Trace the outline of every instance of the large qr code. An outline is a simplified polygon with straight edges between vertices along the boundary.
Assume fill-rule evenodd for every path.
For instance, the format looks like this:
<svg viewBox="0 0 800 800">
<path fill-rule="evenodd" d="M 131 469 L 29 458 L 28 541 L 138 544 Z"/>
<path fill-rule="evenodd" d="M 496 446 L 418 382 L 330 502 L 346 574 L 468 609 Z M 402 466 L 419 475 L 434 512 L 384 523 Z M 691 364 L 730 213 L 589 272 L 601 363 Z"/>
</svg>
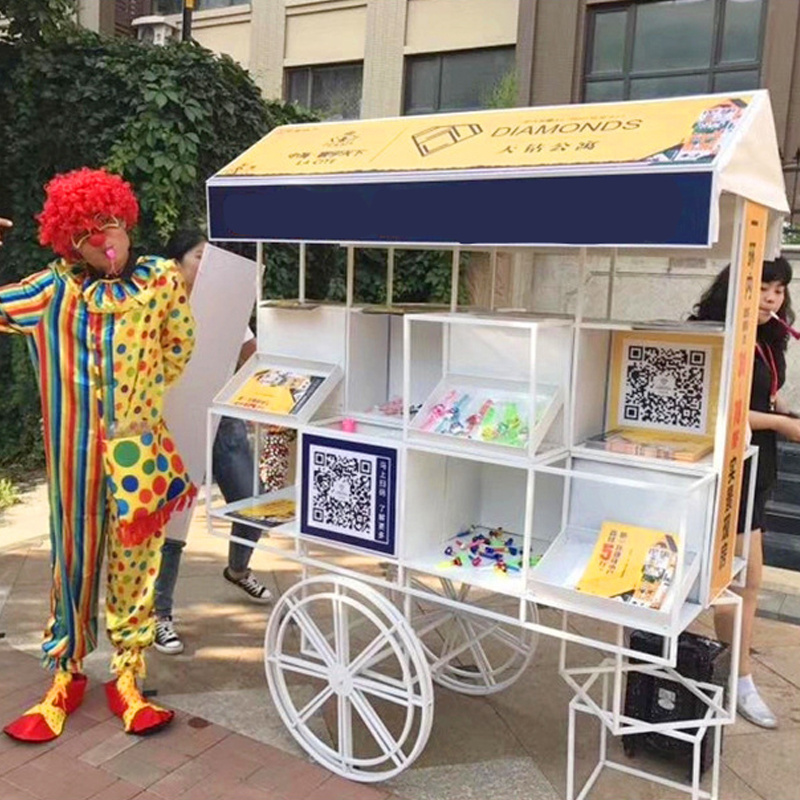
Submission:
<svg viewBox="0 0 800 800">
<path fill-rule="evenodd" d="M 374 533 L 372 525 L 376 490 L 376 466 L 374 457 L 351 455 L 343 451 L 330 451 L 319 448 L 312 448 L 312 480 L 310 488 L 311 520 L 317 526 L 342 533 L 374 539 Z"/>
<path fill-rule="evenodd" d="M 623 365 L 623 386 L 620 395 L 619 419 L 623 425 L 666 430 L 706 433 L 708 412 L 710 375 L 710 349 L 695 345 L 688 347 L 665 344 L 639 343 L 626 343 Z"/>
<path fill-rule="evenodd" d="M 305 435 L 303 445 L 303 463 L 302 532 L 385 552 L 393 552 L 396 479 L 396 451 L 369 445 L 364 445 L 310 435 Z"/>
</svg>

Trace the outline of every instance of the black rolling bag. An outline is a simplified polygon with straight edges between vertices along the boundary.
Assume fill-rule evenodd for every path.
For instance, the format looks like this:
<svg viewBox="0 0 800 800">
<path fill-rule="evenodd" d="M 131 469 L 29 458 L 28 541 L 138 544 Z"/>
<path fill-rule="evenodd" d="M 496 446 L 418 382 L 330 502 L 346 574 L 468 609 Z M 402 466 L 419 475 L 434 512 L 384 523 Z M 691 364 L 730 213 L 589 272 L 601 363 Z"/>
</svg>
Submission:
<svg viewBox="0 0 800 800">
<path fill-rule="evenodd" d="M 659 677 L 630 671 L 627 676 L 625 703 L 625 715 L 644 721 L 656 723 L 702 718 L 708 707 L 687 689 L 679 684 Z M 677 671 L 686 678 L 726 686 L 730 670 L 730 647 L 717 641 L 688 633 L 679 636 L 678 648 Z M 639 748 L 676 761 L 685 762 L 691 772 L 692 744 L 658 733 L 625 734 L 622 744 L 627 755 L 634 756 Z M 635 630 L 630 637 L 630 648 L 655 655 L 662 653 L 662 636 Z M 709 729 L 701 744 L 701 774 L 711 765 L 713 756 L 713 729 Z"/>
</svg>

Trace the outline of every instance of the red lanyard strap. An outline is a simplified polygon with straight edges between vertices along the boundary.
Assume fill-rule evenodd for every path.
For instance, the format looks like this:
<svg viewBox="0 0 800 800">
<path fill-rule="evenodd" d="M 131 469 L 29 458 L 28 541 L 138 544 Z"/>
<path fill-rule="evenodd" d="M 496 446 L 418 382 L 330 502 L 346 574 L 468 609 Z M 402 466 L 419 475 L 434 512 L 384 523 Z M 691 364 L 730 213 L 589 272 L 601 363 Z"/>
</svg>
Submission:
<svg viewBox="0 0 800 800">
<path fill-rule="evenodd" d="M 758 354 L 770 370 L 771 383 L 770 392 L 770 401 L 773 406 L 778 392 L 778 372 L 772 349 L 769 345 L 762 346 L 757 341 L 756 346 L 756 350 Z"/>
</svg>

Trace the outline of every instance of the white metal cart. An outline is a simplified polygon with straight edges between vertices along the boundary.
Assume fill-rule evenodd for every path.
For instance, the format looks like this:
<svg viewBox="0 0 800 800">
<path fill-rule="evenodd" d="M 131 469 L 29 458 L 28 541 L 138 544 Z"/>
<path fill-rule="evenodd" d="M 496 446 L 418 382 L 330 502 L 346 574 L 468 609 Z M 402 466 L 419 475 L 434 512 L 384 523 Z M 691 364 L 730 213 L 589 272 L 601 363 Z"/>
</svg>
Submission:
<svg viewBox="0 0 800 800">
<path fill-rule="evenodd" d="M 295 482 L 284 490 L 209 509 L 209 519 L 240 520 L 243 512 L 271 534 L 256 545 L 300 563 L 303 577 L 279 598 L 266 628 L 265 665 L 271 696 L 290 733 L 311 756 L 336 774 L 362 782 L 382 781 L 407 768 L 425 747 L 434 715 L 433 683 L 476 696 L 509 688 L 531 661 L 539 634 L 561 639 L 560 672 L 575 693 L 569 709 L 568 798 L 573 799 L 576 713 L 594 715 L 603 727 L 597 767 L 577 796 L 586 797 L 602 767 L 615 768 L 683 789 L 694 798 L 718 796 L 719 727 L 734 721 L 736 681 L 724 688 L 688 679 L 675 671 L 678 637 L 710 604 L 741 604 L 728 585 L 743 580 L 746 564 L 732 553 L 743 457 L 744 432 L 761 260 L 776 249 L 786 202 L 768 95 L 754 92 L 647 102 L 512 110 L 291 126 L 276 130 L 207 182 L 211 239 L 257 242 L 259 266 L 269 274 L 270 242 L 300 242 L 299 295 L 296 303 L 258 302 L 258 352 L 217 396 L 208 418 L 225 415 L 298 431 L 298 464 Z M 648 346 L 648 325 L 587 317 L 585 293 L 587 251 L 622 248 L 730 258 L 733 265 L 727 325 L 716 330 L 676 326 L 672 333 L 689 339 L 715 390 L 701 402 L 714 451 L 690 462 L 597 450 L 586 442 L 604 431 L 616 397 L 613 379 L 616 342 Z M 574 314 L 550 316 L 459 309 L 459 274 L 464 252 L 487 252 L 494 282 L 497 249 L 577 248 L 582 266 Z M 678 544 L 675 574 L 661 607 L 639 606 L 576 589 L 602 526 L 608 519 L 673 533 Z M 416 248 L 450 250 L 453 264 L 450 310 L 399 314 L 393 304 L 396 252 Z M 607 736 L 657 730 L 694 747 L 692 779 L 686 786 L 608 759 Z M 707 709 L 700 719 L 656 724 L 624 714 L 624 678 L 632 670 L 682 683 Z M 516 570 L 448 565 L 455 535 L 472 525 L 500 528 L 522 555 Z M 309 301 L 305 292 L 308 246 L 335 243 L 347 249 L 347 298 L 343 306 Z M 526 430 L 518 440 L 465 435 L 464 419 L 443 429 L 427 424 L 456 396 L 505 408 L 507 427 Z M 387 308 L 364 308 L 353 301 L 358 255 L 362 247 L 385 249 L 387 256 Z M 631 649 L 625 635 L 631 627 L 659 634 L 665 643 L 658 657 Z M 579 635 L 567 628 L 568 615 L 582 615 L 613 625 L 612 637 Z M 257 521 L 258 508 L 277 499 L 294 501 L 296 513 L 288 522 Z M 701 790 L 699 747 L 713 733 L 716 749 L 710 790 Z M 572 668 L 569 644 L 587 645 L 606 655 L 594 668 Z M 558 625 L 540 619 L 539 606 L 560 611 Z M 398 396 L 402 415 L 385 413 Z M 739 624 L 731 656 L 736 675 Z"/>
</svg>

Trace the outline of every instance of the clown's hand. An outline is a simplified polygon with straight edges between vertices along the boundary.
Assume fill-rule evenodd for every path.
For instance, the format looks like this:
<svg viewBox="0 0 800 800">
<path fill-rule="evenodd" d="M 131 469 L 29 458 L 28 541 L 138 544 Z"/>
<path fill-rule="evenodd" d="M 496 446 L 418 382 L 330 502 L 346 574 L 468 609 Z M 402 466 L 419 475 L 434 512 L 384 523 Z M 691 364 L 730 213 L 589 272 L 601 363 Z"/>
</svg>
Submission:
<svg viewBox="0 0 800 800">
<path fill-rule="evenodd" d="M 0 217 L 0 247 L 3 243 L 3 237 L 4 229 L 12 227 L 13 223 L 8 219 Z"/>
</svg>

